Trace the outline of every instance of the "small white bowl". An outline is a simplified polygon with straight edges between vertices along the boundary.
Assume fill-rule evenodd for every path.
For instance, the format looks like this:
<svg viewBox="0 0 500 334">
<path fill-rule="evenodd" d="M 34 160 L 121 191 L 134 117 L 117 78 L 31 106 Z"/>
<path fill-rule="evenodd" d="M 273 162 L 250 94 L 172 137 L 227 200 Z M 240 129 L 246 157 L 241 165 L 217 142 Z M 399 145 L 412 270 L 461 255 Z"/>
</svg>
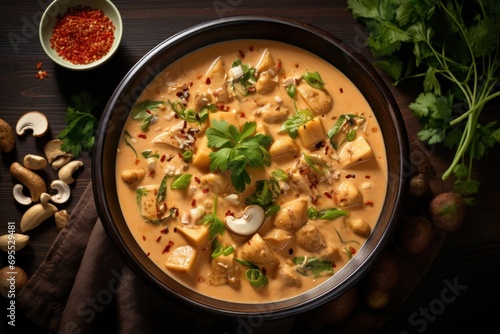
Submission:
<svg viewBox="0 0 500 334">
<path fill-rule="evenodd" d="M 123 28 L 121 16 L 115 5 L 110 0 L 55 0 L 47 7 L 41 19 L 39 30 L 39 34 L 41 45 L 48 56 L 59 65 L 72 70 L 87 70 L 95 68 L 101 65 L 111 58 L 118 48 L 121 41 Z M 85 64 L 75 64 L 58 55 L 56 51 L 51 46 L 50 40 L 53 29 L 57 21 L 59 15 L 63 15 L 67 9 L 79 5 L 89 6 L 93 9 L 100 9 L 112 21 L 115 28 L 114 33 L 114 40 L 110 50 L 106 55 L 96 61 Z"/>
</svg>

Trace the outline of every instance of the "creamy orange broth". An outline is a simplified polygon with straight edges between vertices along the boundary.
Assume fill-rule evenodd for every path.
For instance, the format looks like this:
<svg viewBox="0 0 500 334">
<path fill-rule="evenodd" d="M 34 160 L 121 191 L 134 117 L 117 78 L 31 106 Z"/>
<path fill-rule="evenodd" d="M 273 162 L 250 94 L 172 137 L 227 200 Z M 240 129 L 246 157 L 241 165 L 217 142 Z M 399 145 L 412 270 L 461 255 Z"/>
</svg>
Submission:
<svg viewBox="0 0 500 334">
<path fill-rule="evenodd" d="M 164 105 L 152 111 L 156 116 L 146 130 L 141 129 L 141 121 L 128 117 L 117 152 L 116 167 L 117 190 L 123 214 L 132 234 L 144 251 L 156 265 L 180 282 L 203 294 L 219 299 L 250 303 L 274 301 L 292 297 L 316 286 L 332 276 L 311 277 L 298 274 L 292 262 L 295 256 L 320 256 L 320 251 L 307 251 L 295 242 L 296 229 L 283 229 L 291 238 L 281 250 L 264 241 L 278 262 L 258 264 L 268 278 L 268 283 L 262 288 L 253 287 L 244 277 L 246 267 L 233 261 L 231 266 L 240 273 L 228 278 L 222 283 L 212 277 L 212 249 L 210 241 L 198 247 L 179 230 L 189 228 L 197 230 L 207 227 L 199 224 L 200 218 L 192 219 L 191 210 L 195 207 L 204 208 L 204 214 L 212 214 L 215 195 L 218 199 L 217 216 L 223 220 L 228 213 L 240 218 L 247 205 L 244 200 L 255 191 L 255 180 L 269 180 L 271 170 L 280 169 L 288 172 L 289 179 L 281 184 L 281 195 L 276 203 L 283 206 L 300 197 L 316 209 L 338 208 L 348 211 L 348 216 L 331 220 L 307 219 L 308 226 L 314 225 L 324 237 L 322 255 L 333 262 L 334 274 L 342 269 L 349 260 L 348 249 L 354 257 L 367 238 L 354 232 L 348 221 L 363 219 L 369 226 L 369 232 L 374 228 L 383 205 L 387 186 L 386 156 L 381 131 L 374 115 L 366 100 L 349 79 L 333 66 L 312 54 L 296 47 L 267 40 L 241 40 L 214 45 L 186 56 L 162 71 L 144 90 L 137 101 L 156 100 L 165 101 Z M 241 193 L 237 193 L 225 173 L 214 171 L 230 184 L 221 190 L 203 178 L 211 174 L 207 167 L 195 164 L 197 156 L 203 149 L 202 145 L 209 122 L 224 113 L 225 119 L 240 126 L 245 122 L 256 122 L 258 132 L 270 135 L 275 142 L 290 136 L 280 130 L 283 122 L 295 114 L 293 100 L 286 92 L 287 79 L 300 76 L 307 72 L 319 72 L 324 83 L 323 91 L 331 98 L 331 107 L 314 115 L 321 120 L 321 141 L 316 145 L 304 147 L 300 137 L 295 139 L 297 151 L 281 157 L 273 157 L 270 167 L 248 169 L 253 182 Z M 224 111 L 212 113 L 204 125 L 187 122 L 185 126 L 199 129 L 194 147 L 194 160 L 187 163 L 179 156 L 183 149 L 163 143 L 152 143 L 153 139 L 181 121 L 172 110 L 169 103 L 179 99 L 180 92 L 189 92 L 186 108 L 195 108 L 195 96 L 200 93 L 213 94 L 220 84 L 215 76 L 208 80 L 215 60 L 220 56 L 229 80 L 232 61 L 240 58 L 244 64 L 257 68 L 263 53 L 271 55 L 273 80 L 272 91 L 264 93 L 254 92 L 244 97 L 228 88 L 232 101 L 212 99 L 212 103 Z M 169 172 L 193 175 L 186 190 L 170 190 L 174 177 L 169 178 L 165 203 L 168 209 L 176 207 L 177 214 L 159 223 L 145 221 L 136 202 L 136 191 L 138 187 L 159 185 L 164 175 Z M 342 113 L 361 115 L 366 120 L 355 127 L 356 139 L 363 137 L 371 148 L 371 157 L 345 168 L 340 158 L 345 142 L 335 152 L 326 134 Z M 166 265 L 176 248 L 191 245 L 198 253 L 190 270 L 168 269 Z M 241 258 L 243 245 L 248 245 L 252 235 L 245 237 L 235 235 L 226 229 L 219 242 L 235 247 L 234 257 Z M 315 174 L 301 158 L 302 153 L 319 156 L 328 163 L 328 171 L 325 175 Z M 356 203 L 343 207 L 339 186 L 346 181 L 351 182 L 359 192 Z M 146 173 L 142 179 L 129 183 L 124 182 L 122 172 L 141 169 Z M 267 218 L 257 233 L 263 238 L 274 228 L 276 215 Z M 295 101 L 298 109 L 311 108 L 298 92 Z M 150 149 L 152 154 L 158 154 L 157 158 L 146 159 L 140 153 Z M 239 197 L 240 205 L 235 205 L 226 195 Z M 271 113 L 261 110 L 270 106 Z M 297 86 L 305 84 L 301 79 Z M 137 158 L 130 146 L 138 153 Z M 292 270 L 284 272 L 285 267 Z"/>
</svg>

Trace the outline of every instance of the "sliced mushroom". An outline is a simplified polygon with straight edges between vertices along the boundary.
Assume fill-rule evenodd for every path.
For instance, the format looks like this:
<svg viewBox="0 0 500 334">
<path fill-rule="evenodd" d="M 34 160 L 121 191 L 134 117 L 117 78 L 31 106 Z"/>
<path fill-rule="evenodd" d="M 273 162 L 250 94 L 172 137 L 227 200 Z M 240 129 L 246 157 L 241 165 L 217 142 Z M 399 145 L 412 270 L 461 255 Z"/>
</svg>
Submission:
<svg viewBox="0 0 500 334">
<path fill-rule="evenodd" d="M 82 166 L 83 166 L 83 162 L 79 160 L 75 160 L 68 163 L 62 167 L 61 168 L 58 173 L 58 176 L 60 180 L 69 185 L 70 184 L 74 182 L 73 174 L 76 170 Z"/>
<path fill-rule="evenodd" d="M 55 203 L 60 204 L 64 203 L 70 198 L 71 192 L 69 185 L 64 182 L 60 180 L 53 180 L 51 184 L 51 189 L 53 189 L 57 191 L 56 195 L 51 195 L 50 200 Z"/>
<path fill-rule="evenodd" d="M 59 139 L 54 139 L 48 142 L 47 142 L 44 148 L 44 153 L 47 159 L 48 163 L 52 165 L 53 161 L 58 158 L 68 153 L 64 151 L 61 148 L 63 141 Z"/>
<path fill-rule="evenodd" d="M 248 236 L 254 234 L 262 225 L 264 221 L 265 216 L 265 212 L 260 206 L 256 205 L 250 205 L 245 208 L 244 214 L 240 218 L 236 218 L 232 216 L 226 216 L 225 221 L 226 227 L 232 232 L 238 235 L 244 236 Z"/>
<path fill-rule="evenodd" d="M 30 111 L 32 112 L 25 113 L 18 121 L 16 125 L 16 133 L 19 135 L 24 135 L 25 131 L 29 129 L 33 131 L 33 136 L 38 137 L 43 136 L 47 132 L 48 128 L 48 121 L 46 117 L 43 113 L 36 111 Z"/>
<path fill-rule="evenodd" d="M 31 197 L 25 196 L 22 191 L 23 189 L 23 185 L 21 184 L 16 184 L 13 188 L 13 196 L 16 201 L 20 204 L 25 205 L 29 205 L 33 202 Z"/>
</svg>

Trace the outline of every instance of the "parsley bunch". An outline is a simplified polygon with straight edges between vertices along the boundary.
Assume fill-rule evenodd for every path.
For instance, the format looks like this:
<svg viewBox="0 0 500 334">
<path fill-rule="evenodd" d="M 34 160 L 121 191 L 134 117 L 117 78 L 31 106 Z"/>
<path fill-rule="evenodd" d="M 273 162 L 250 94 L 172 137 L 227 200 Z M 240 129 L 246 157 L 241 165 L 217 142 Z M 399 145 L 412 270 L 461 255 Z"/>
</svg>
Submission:
<svg viewBox="0 0 500 334">
<path fill-rule="evenodd" d="M 454 190 L 462 196 L 472 196 L 468 200 L 469 205 L 473 203 L 473 195 L 479 191 L 479 182 L 471 178 L 473 162 L 482 158 L 488 150 L 500 142 L 500 129 L 495 120 L 485 124 L 480 123 L 480 115 L 486 103 L 499 96 L 498 81 L 500 74 L 500 4 L 495 0 L 480 0 L 468 1 L 450 0 L 446 1 L 430 0 L 383 0 L 379 1 L 363 0 L 348 0 L 348 6 L 352 11 L 353 17 L 365 24 L 369 32 L 367 43 L 373 55 L 380 58 L 375 64 L 392 77 L 395 85 L 406 79 L 417 78 L 422 79 L 423 91 L 409 107 L 422 123 L 423 129 L 417 134 L 420 140 L 429 144 L 441 144 L 456 152 L 452 162 L 441 178 L 445 180 L 453 174 L 456 178 Z"/>
<path fill-rule="evenodd" d="M 63 141 L 61 146 L 61 150 L 70 152 L 75 156 L 79 156 L 82 151 L 91 150 L 93 147 L 95 139 L 95 131 L 98 124 L 98 120 L 92 113 L 93 110 L 98 104 L 96 100 L 92 98 L 90 94 L 86 92 L 82 92 L 71 97 L 71 105 L 67 107 L 66 114 L 66 118 L 67 126 L 57 137 Z"/>
<path fill-rule="evenodd" d="M 272 137 L 261 134 L 255 134 L 256 126 L 256 122 L 246 122 L 239 131 L 236 126 L 230 124 L 224 120 L 219 121 L 214 120 L 211 127 L 207 129 L 206 133 L 208 140 L 208 147 L 217 149 L 209 154 L 210 160 L 210 168 L 211 172 L 219 170 L 223 172 L 229 170 L 232 183 L 237 191 L 243 192 L 247 184 L 251 183 L 250 177 L 246 169 L 248 166 L 253 167 L 262 167 L 270 165 L 271 159 L 267 149 L 272 142 Z"/>
</svg>

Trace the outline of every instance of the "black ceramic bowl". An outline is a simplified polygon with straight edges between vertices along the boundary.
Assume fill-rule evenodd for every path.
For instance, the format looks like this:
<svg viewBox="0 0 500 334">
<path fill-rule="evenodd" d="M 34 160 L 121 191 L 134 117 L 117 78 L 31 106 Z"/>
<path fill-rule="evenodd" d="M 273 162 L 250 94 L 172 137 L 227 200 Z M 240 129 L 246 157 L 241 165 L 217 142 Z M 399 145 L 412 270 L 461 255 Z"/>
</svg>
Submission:
<svg viewBox="0 0 500 334">
<path fill-rule="evenodd" d="M 359 281 L 370 269 L 389 243 L 404 205 L 408 184 L 404 166 L 408 159 L 408 142 L 404 124 L 397 105 L 386 85 L 369 62 L 357 52 L 334 37 L 313 27 L 291 20 L 273 17 L 239 16 L 204 23 L 172 36 L 147 53 L 129 72 L 120 83 L 105 108 L 97 135 L 92 168 L 92 177 L 94 193 L 99 215 L 113 244 L 134 272 L 159 293 L 198 311 L 220 316 L 262 316 L 267 319 L 274 319 L 293 315 L 310 309 L 337 297 Z M 136 242 L 129 230 L 122 214 L 116 191 L 115 174 L 115 157 L 121 131 L 135 99 L 152 79 L 163 69 L 183 56 L 205 46 L 215 43 L 236 39 L 271 39 L 300 47 L 325 59 L 342 71 L 362 92 L 374 111 L 384 136 L 387 154 L 389 181 L 385 203 L 378 222 L 367 242 L 347 265 L 323 284 L 296 297 L 282 301 L 262 304 L 248 304 L 216 300 L 200 294 L 180 284 L 165 273 L 150 260 Z"/>
</svg>

